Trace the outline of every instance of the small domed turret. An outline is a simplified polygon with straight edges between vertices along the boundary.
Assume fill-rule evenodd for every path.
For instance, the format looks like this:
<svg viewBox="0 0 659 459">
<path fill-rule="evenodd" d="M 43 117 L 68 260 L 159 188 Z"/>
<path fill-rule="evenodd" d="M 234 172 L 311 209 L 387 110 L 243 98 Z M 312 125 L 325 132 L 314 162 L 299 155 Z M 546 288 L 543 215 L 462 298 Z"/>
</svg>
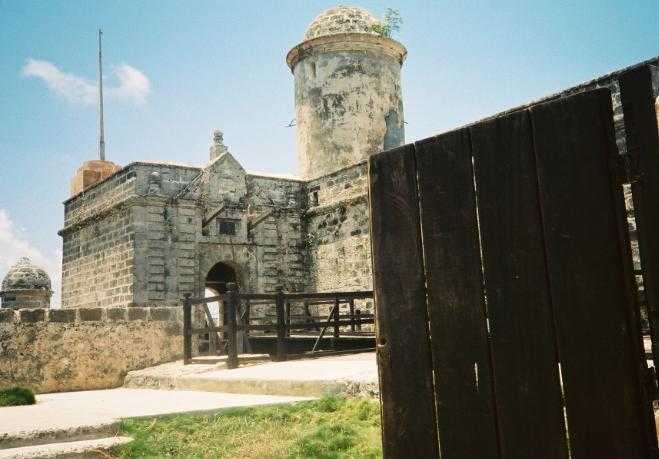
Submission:
<svg viewBox="0 0 659 459">
<path fill-rule="evenodd" d="M 42 269 L 34 265 L 27 257 L 19 258 L 17 263 L 10 268 L 2 283 L 0 294 L 2 301 L 2 307 L 9 308 L 46 308 L 50 306 L 50 299 L 52 295 L 51 282 L 47 273 Z"/>
</svg>

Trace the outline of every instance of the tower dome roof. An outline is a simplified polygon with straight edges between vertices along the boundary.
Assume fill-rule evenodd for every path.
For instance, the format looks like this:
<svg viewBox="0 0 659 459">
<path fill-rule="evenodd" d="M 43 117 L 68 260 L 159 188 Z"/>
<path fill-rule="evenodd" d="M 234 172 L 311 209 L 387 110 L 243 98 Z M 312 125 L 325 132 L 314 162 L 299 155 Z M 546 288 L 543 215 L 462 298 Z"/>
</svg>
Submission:
<svg viewBox="0 0 659 459">
<path fill-rule="evenodd" d="M 346 33 L 361 33 L 377 35 L 372 27 L 382 23 L 376 17 L 369 12 L 361 8 L 341 5 L 329 9 L 320 14 L 311 22 L 306 31 L 304 36 L 304 40 L 308 40 L 322 36 Z"/>
<path fill-rule="evenodd" d="M 51 290 L 51 282 L 49 277 L 44 270 L 32 264 L 29 258 L 23 257 L 18 260 L 16 264 L 11 267 L 3 280 L 1 290 L 4 291 L 27 290 Z"/>
</svg>

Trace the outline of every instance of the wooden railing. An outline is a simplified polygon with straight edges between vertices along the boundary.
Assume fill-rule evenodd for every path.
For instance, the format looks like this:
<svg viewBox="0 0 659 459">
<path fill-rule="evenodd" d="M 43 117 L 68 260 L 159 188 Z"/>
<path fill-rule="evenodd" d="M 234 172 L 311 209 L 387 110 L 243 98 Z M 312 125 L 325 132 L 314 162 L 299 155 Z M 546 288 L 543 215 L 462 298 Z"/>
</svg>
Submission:
<svg viewBox="0 0 659 459">
<path fill-rule="evenodd" d="M 183 300 L 184 318 L 184 364 L 192 363 L 192 335 L 209 334 L 209 353 L 216 356 L 219 342 L 226 344 L 227 368 L 235 368 L 239 365 L 240 343 L 242 348 L 249 347 L 250 331 L 258 331 L 264 334 L 271 332 L 276 333 L 276 347 L 273 354 L 276 361 L 286 360 L 289 354 L 287 346 L 292 331 L 307 333 L 313 331 L 318 333 L 311 352 L 316 352 L 320 343 L 328 329 L 331 328 L 333 338 L 339 338 L 343 335 L 360 333 L 363 325 L 374 324 L 374 315 L 370 312 L 363 312 L 355 306 L 355 300 L 373 299 L 373 291 L 301 293 L 285 293 L 282 287 L 278 287 L 276 293 L 244 293 L 239 291 L 235 283 L 227 283 L 227 293 L 207 298 L 192 298 L 188 293 Z M 275 323 L 251 323 L 263 318 L 252 318 L 251 307 L 257 305 L 271 305 L 275 312 Z M 193 309 L 194 305 L 204 305 L 206 327 L 193 328 Z M 220 317 L 224 319 L 224 325 L 216 326 L 207 305 L 214 302 L 220 303 Z M 315 305 L 333 305 L 327 317 L 315 316 L 310 313 L 309 307 Z M 292 307 L 296 302 L 302 304 L 302 314 L 292 315 Z M 348 314 L 340 314 L 340 305 L 345 303 L 348 307 Z"/>
</svg>

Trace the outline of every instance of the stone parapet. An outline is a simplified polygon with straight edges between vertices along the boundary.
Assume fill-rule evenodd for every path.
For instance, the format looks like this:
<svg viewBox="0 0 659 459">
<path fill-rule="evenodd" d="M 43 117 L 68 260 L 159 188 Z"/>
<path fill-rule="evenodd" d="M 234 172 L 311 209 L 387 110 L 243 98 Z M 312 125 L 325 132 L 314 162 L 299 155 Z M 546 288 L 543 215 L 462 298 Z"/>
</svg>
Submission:
<svg viewBox="0 0 659 459">
<path fill-rule="evenodd" d="M 393 58 L 400 64 L 402 64 L 407 54 L 406 48 L 400 43 L 390 38 L 372 34 L 356 33 L 341 33 L 329 35 L 321 36 L 304 41 L 290 50 L 285 60 L 292 71 L 297 63 L 306 57 L 322 53 L 341 52 L 365 52 L 378 53 Z"/>
<path fill-rule="evenodd" d="M 182 323 L 182 308 L 168 307 L 139 307 L 117 308 L 102 308 L 74 308 L 64 309 L 32 308 L 12 309 L 4 308 L 0 309 L 0 323 L 73 323 L 92 322 L 109 323 L 135 321 L 157 322 L 166 321 L 177 321 Z"/>
</svg>

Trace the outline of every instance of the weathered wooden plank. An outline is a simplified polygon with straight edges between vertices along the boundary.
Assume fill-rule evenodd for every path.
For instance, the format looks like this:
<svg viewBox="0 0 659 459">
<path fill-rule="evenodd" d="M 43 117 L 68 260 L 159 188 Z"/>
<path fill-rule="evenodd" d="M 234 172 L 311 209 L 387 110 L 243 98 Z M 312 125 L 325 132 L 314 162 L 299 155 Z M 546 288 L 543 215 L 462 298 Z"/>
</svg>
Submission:
<svg viewBox="0 0 659 459">
<path fill-rule="evenodd" d="M 491 371 L 482 283 L 478 230 L 469 137 L 467 130 L 460 130 L 420 142 L 416 146 L 428 297 L 431 343 L 436 382 L 436 401 L 442 459 L 465 458 L 499 458 L 496 434 L 496 423 L 491 382 Z"/>
<path fill-rule="evenodd" d="M 651 71 L 648 66 L 643 66 L 625 73 L 619 77 L 619 83 L 624 119 L 627 151 L 631 158 L 631 163 L 636 166 L 635 175 L 632 179 L 632 191 L 646 302 L 651 335 L 653 358 L 655 362 L 659 362 L 659 213 L 659 149 L 658 116 L 655 110 Z"/>
<path fill-rule="evenodd" d="M 192 309 L 191 296 L 188 292 L 184 297 L 183 304 L 183 356 L 184 364 L 190 364 L 192 357 Z"/>
<path fill-rule="evenodd" d="M 386 458 L 420 457 L 427 458 L 439 457 L 433 387 L 433 377 L 427 323 L 427 318 L 414 152 L 412 144 L 369 157 L 369 175 L 373 269 L 376 315 L 376 337 L 382 413 L 383 451 Z"/>
<path fill-rule="evenodd" d="M 644 416 L 629 320 L 625 276 L 608 161 L 615 160 L 610 93 L 606 90 L 597 90 L 531 108 L 542 215 L 552 302 L 556 317 L 559 352 L 563 377 L 570 445 L 573 458 L 640 458 L 649 456 L 642 420 Z"/>
<path fill-rule="evenodd" d="M 282 285 L 277 286 L 276 313 L 277 320 L 276 325 L 277 332 L 276 349 L 276 361 L 285 361 L 287 358 L 287 345 L 286 334 L 285 311 L 285 300 Z"/>
<path fill-rule="evenodd" d="M 491 343 L 495 394 L 501 458 L 568 458 L 568 453 L 565 434 L 554 327 L 545 262 L 543 237 L 540 216 L 531 124 L 528 111 L 521 111 L 474 126 L 470 129 L 477 191 L 485 284 Z"/>
</svg>

